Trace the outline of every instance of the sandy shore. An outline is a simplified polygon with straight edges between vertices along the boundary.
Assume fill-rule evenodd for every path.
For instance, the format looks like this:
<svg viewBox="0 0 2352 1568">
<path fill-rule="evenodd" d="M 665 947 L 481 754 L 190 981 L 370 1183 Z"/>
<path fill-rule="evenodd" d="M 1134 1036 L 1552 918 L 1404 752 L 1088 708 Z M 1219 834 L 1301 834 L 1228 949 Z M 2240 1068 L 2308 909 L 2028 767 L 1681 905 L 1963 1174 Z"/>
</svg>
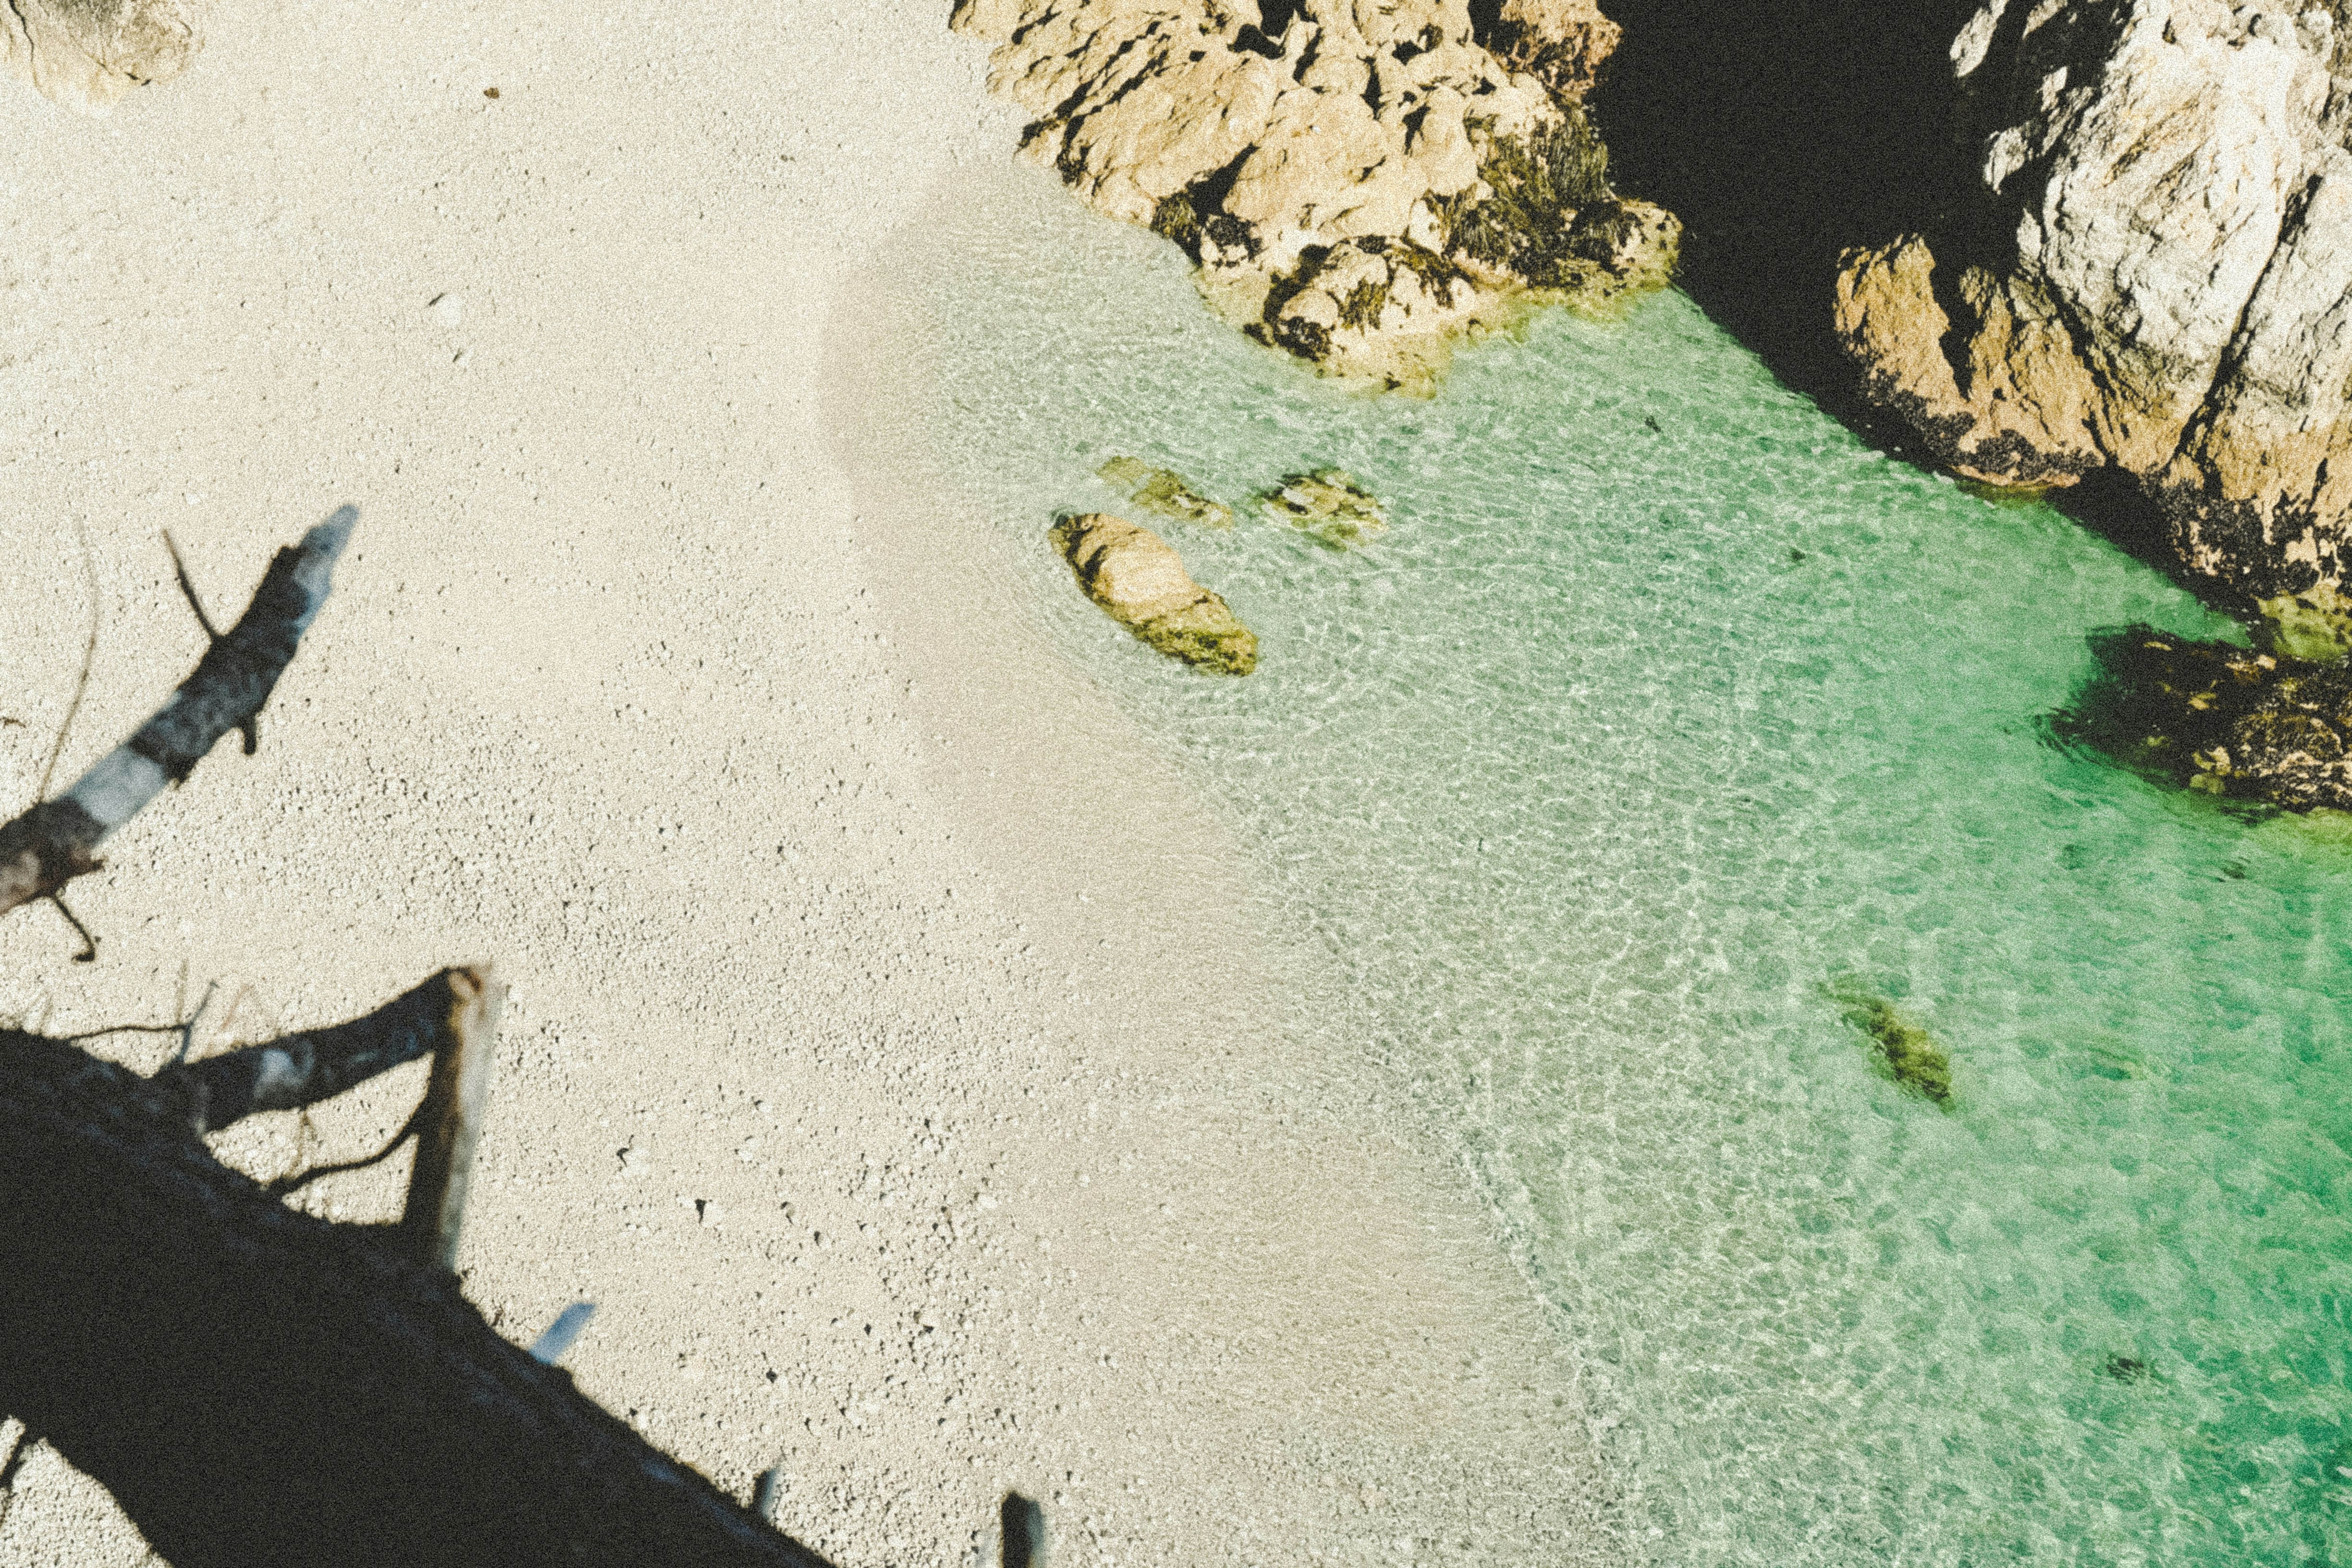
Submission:
<svg viewBox="0 0 2352 1568">
<path fill-rule="evenodd" d="M 1010 156 L 1018 116 L 984 98 L 982 57 L 930 5 L 633 11 L 225 5 L 192 71 L 91 122 L 5 83 L 13 151 L 0 193 L 0 790 L 27 801 L 71 689 L 87 615 L 74 523 L 94 542 L 105 633 L 62 773 L 97 755 L 185 670 L 199 647 L 156 534 L 170 527 L 218 612 L 234 613 L 270 550 L 348 498 L 363 514 L 334 598 L 266 719 L 257 758 L 225 750 L 130 829 L 74 902 L 103 941 L 93 966 L 44 910 L 0 925 L 0 1010 L 61 1030 L 164 1019 L 214 988 L 202 1039 L 229 1041 L 362 1010 L 446 962 L 494 956 L 514 984 L 464 1263 L 469 1293 L 519 1340 L 577 1298 L 601 1309 L 569 1363 L 589 1390 L 728 1486 L 782 1467 L 781 1522 L 850 1565 L 971 1561 L 1007 1485 L 1045 1499 L 1064 1563 L 1611 1561 L 1618 1546 L 1566 1364 L 1444 1150 L 1391 1103 L 1309 938 L 1293 934 L 1205 787 L 1013 616 L 968 614 L 951 497 L 900 494 L 846 458 L 845 430 L 920 416 L 920 390 L 858 350 L 892 234 Z M 0 1563 L 134 1563 L 145 1550 L 97 1489 L 41 1455 L 0 1531 Z M 404 1115 L 415 1081 L 402 1074 L 301 1124 L 279 1116 L 224 1142 L 257 1174 L 362 1152 Z M 397 1168 L 313 1188 L 322 1212 L 372 1219 L 396 1202 Z"/>
</svg>

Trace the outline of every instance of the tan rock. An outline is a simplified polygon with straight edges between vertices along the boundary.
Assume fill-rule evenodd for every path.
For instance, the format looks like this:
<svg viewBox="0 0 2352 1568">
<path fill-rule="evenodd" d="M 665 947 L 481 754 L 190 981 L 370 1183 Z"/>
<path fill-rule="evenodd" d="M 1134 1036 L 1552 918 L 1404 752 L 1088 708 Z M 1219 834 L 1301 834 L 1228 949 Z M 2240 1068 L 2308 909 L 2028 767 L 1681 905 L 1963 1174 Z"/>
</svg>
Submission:
<svg viewBox="0 0 2352 1568">
<path fill-rule="evenodd" d="M 54 101 L 84 113 L 102 114 L 134 87 L 167 81 L 184 70 L 201 46 L 195 0 L 12 0 L 0 5 L 0 61 Z"/>
<path fill-rule="evenodd" d="M 2021 486 L 2070 484 L 2106 461 L 2091 428 L 2099 408 L 2099 388 L 2076 354 L 2063 320 L 2026 285 L 1976 268 L 1963 275 L 1954 289 L 1969 353 L 1958 369 L 1947 355 L 1954 324 L 1934 289 L 1935 259 L 1924 237 L 1909 235 L 1888 247 L 1849 252 L 1843 259 L 1836 288 L 1834 323 L 1847 352 L 1863 366 L 1864 395 L 1901 414 L 1922 434 L 1939 460 L 1962 475 L 1988 482 Z"/>
<path fill-rule="evenodd" d="M 1522 293 L 1600 301 L 1666 280 L 1680 231 L 1662 211 L 1619 201 L 1603 181 L 1570 187 L 1520 178 L 1530 148 L 1552 147 L 1569 125 L 1594 147 L 1576 101 L 1618 35 L 1589 0 L 1513 0 L 1497 32 L 1516 53 L 1500 58 L 1479 41 L 1466 0 L 1302 0 L 1276 38 L 1266 36 L 1263 9 L 1225 0 L 961 0 L 952 25 L 994 42 L 991 83 L 1037 115 L 1024 147 L 1098 211 L 1160 231 L 1198 260 L 1203 294 L 1228 320 L 1332 373 L 1423 391 L 1433 388 L 1454 339 L 1523 313 Z M 1513 257 L 1556 258 L 1575 252 L 1578 267 L 1530 274 Z M 1534 237 L 1519 246 L 1473 245 L 1466 237 L 1509 230 Z"/>
<path fill-rule="evenodd" d="M 1151 531 L 1108 514 L 1092 513 L 1062 518 L 1049 533 L 1090 597 L 1150 647 L 1199 668 L 1221 674 L 1245 675 L 1256 667 L 1257 641 L 1220 596 L 1193 581 L 1177 552 Z"/>
</svg>

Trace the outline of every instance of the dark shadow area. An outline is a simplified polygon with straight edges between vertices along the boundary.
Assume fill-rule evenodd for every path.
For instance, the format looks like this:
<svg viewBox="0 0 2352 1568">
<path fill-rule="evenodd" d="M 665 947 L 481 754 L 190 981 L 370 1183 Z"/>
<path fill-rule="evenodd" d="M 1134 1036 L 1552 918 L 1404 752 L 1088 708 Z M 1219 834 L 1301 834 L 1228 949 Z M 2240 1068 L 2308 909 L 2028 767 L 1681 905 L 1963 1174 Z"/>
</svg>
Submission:
<svg viewBox="0 0 2352 1568">
<path fill-rule="evenodd" d="M 2242 618 L 2250 612 L 2246 602 L 2217 581 L 2190 573 L 2174 549 L 2168 526 L 2137 481 L 2121 470 L 2110 468 L 2091 473 L 2075 485 L 2046 498 L 2054 508 L 2136 560 L 2170 577 L 2213 608 Z"/>
<path fill-rule="evenodd" d="M 1907 231 L 1929 233 L 1945 262 L 1963 257 L 1983 225 L 1972 140 L 1963 132 L 1949 48 L 1976 0 L 1609 0 L 1606 8 L 1625 34 L 1591 102 L 1619 188 L 1673 209 L 1686 224 L 1680 283 L 1709 316 L 1766 361 L 1780 378 L 1881 448 L 1926 467 L 1937 466 L 1904 421 L 1860 398 L 1854 367 L 1835 342 L 1832 320 L 1837 258 L 1849 246 L 1883 244 Z M 2135 480 L 2109 469 L 2046 498 L 2060 510 L 2229 614 L 2244 615 L 2247 605 L 2214 582 L 2188 572 L 2171 548 L 2165 524 Z"/>
<path fill-rule="evenodd" d="M 1752 0 L 1747 4 L 1612 0 L 1607 10 L 1626 30 L 1593 105 L 1621 189 L 1666 205 L 1686 223 L 1683 285 L 1712 317 L 1769 361 L 1784 380 L 1843 414 L 1855 413 L 1851 370 L 1831 337 L 1832 283 L 1838 254 L 1848 246 L 1882 243 L 1909 229 L 1940 230 L 1972 193 L 1972 158 L 1957 138 L 1950 41 L 1974 8 L 1972 0 Z"/>
</svg>

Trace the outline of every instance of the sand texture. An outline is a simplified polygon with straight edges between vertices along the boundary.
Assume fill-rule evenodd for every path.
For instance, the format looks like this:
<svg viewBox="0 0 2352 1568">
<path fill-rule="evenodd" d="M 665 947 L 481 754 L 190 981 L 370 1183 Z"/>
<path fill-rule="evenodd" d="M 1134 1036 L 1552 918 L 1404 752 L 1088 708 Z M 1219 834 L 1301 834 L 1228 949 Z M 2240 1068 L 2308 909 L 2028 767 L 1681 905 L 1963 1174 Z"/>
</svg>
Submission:
<svg viewBox="0 0 2352 1568">
<path fill-rule="evenodd" d="M 1225 813 L 1176 758 L 1008 614 L 971 614 L 947 496 L 891 494 L 844 470 L 842 429 L 904 417 L 853 316 L 895 233 L 1018 142 L 1018 112 L 987 100 L 983 48 L 949 35 L 943 5 L 465 6 L 223 5 L 190 71 L 89 121 L 8 82 L 0 236 L 0 797 L 27 804 L 72 689 L 89 610 L 76 525 L 91 540 L 104 632 L 61 778 L 110 747 L 200 652 L 158 534 L 171 529 L 217 617 L 234 616 L 271 551 L 349 500 L 362 512 L 333 595 L 264 718 L 257 757 L 226 745 L 126 829 L 71 900 L 102 942 L 94 965 L 45 909 L 0 922 L 0 1011 L 56 1032 L 165 1019 L 211 991 L 199 1047 L 354 1015 L 449 963 L 494 958 L 512 984 L 461 1267 L 470 1296 L 519 1341 L 579 1298 L 601 1309 L 568 1362 L 586 1389 L 739 1494 L 780 1465 L 782 1524 L 848 1565 L 976 1562 L 1006 1486 L 1045 1500 L 1059 1563 L 1560 1563 L 1614 1559 L 1617 1526 L 1589 1453 L 1573 1378 L 1464 1177 L 1391 1100 L 1315 948 L 1262 886 Z M 145 1550 L 100 1490 L 41 1453 L 0 1530 L 0 1563 L 131 1564 Z M 364 1152 L 414 1102 L 415 1067 L 310 1117 L 261 1117 L 221 1140 L 223 1156 L 258 1174 Z M 341 1218 L 388 1217 L 405 1163 L 313 1187 L 300 1201 Z M 166 1047 L 131 1035 L 118 1055 L 149 1067 Z"/>
</svg>

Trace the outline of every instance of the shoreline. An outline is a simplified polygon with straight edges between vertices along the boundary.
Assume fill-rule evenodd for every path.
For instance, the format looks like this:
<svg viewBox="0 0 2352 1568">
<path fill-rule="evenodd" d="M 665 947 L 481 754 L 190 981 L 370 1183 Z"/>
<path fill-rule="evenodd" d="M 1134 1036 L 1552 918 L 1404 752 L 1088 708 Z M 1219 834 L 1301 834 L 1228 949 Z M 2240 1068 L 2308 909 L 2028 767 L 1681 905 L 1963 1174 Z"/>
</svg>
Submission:
<svg viewBox="0 0 2352 1568">
<path fill-rule="evenodd" d="M 1113 1171 L 1114 1146 L 1097 1146 L 1087 1190 L 1154 1224 L 1151 1166 L 1180 1194 L 1205 1141 L 1231 1176 L 1176 1198 L 1184 1254 L 1225 1253 L 1188 1300 L 1154 1300 L 1157 1324 L 1129 1315 L 1128 1332 L 1287 1342 L 1282 1377 L 1324 1422 L 1251 1463 L 1295 1473 L 1280 1489 L 1300 1500 L 1352 1491 L 1375 1552 L 1406 1535 L 1453 1561 L 1603 1562 L 1623 1553 L 1576 1395 L 1572 1357 L 1496 1232 L 1486 1201 L 1370 1053 L 1364 1026 L 1323 951 L 1252 857 L 1239 816 L 1194 763 L 1075 660 L 1043 618 L 971 615 L 1014 592 L 984 530 L 964 520 L 984 495 L 911 497 L 904 486 L 919 445 L 877 444 L 876 431 L 943 435 L 946 389 L 918 373 L 921 332 L 891 242 L 831 356 L 857 392 L 836 404 L 836 447 L 855 479 L 883 618 L 899 631 L 909 709 L 921 715 L 926 774 L 1040 948 L 1040 968 L 1069 987 L 1059 1011 L 1077 1088 L 1136 1131 Z M 963 173 L 908 226 L 935 226 L 957 202 L 1001 204 L 1007 221 L 1078 231 L 1108 223 L 1009 160 L 1000 170 Z M 1192 1421 L 1230 1428 L 1244 1442 L 1262 1415 L 1213 1356 L 1190 1366 Z M 1298 1559 L 1349 1544 L 1313 1537 L 1347 1521 L 1302 1513 Z M 1297 1463 L 1295 1448 L 1349 1453 L 1344 1480 Z M 1384 1373 L 1380 1400 L 1334 1394 L 1369 1364 Z M 1181 1107 L 1183 1126 L 1145 1131 L 1153 1114 Z M 1097 1247 L 1097 1277 L 1122 1273 L 1113 1247 Z M 1410 1432 L 1381 1404 L 1417 1405 Z M 1049 592 L 1069 592 L 1057 559 L 1050 559 Z M 1121 1311 L 1117 1291 L 1084 1314 Z M 1101 1222 L 1116 1237 L 1133 1218 Z"/>
<path fill-rule="evenodd" d="M 202 1044 L 355 1013 L 443 963 L 493 956 L 513 982 L 462 1263 L 470 1293 L 506 1333 L 527 1340 L 574 1298 L 600 1307 L 569 1363 L 590 1391 L 726 1487 L 782 1465 L 781 1523 L 850 1566 L 972 1554 L 1006 1485 L 1040 1492 L 1071 1561 L 1609 1561 L 1612 1525 L 1573 1407 L 1573 1373 L 1458 1173 L 1411 1138 L 1359 1038 L 1316 1016 L 1331 985 L 1307 943 L 1266 942 L 1280 915 L 1197 779 L 1009 617 L 987 643 L 932 598 L 953 520 L 838 470 L 836 329 L 900 229 L 961 166 L 1012 157 L 1017 115 L 984 97 L 984 54 L 923 6 L 801 24 L 781 77 L 747 86 L 709 41 L 777 25 L 748 6 L 730 24 L 635 19 L 625 63 L 554 9 L 485 32 L 462 16 L 230 11 L 189 74 L 92 123 L 32 100 L 9 237 L 25 281 L 0 382 L 19 496 L 0 609 L 26 723 L 5 731 L 6 777 L 36 776 L 85 610 L 64 588 L 74 516 L 96 541 L 107 626 L 67 773 L 183 673 L 194 644 L 153 531 L 167 520 L 209 595 L 347 496 L 362 507 L 353 553 L 249 761 L 225 750 L 137 824 L 77 906 L 104 939 L 92 966 L 31 917 L 1 930 L 9 1009 L 66 1030 L 162 1016 L 218 982 Z M 4 1532 L 10 1560 L 132 1563 L 143 1551 L 101 1495 L 44 1453 L 29 1463 Z M 367 1147 L 415 1092 L 404 1073 L 313 1116 L 256 1118 L 222 1152 L 257 1175 Z M 319 1212 L 369 1219 L 397 1205 L 401 1163 L 312 1188 Z M 1186 868 L 1186 942 L 1162 944 L 1171 862 Z M 882 149 L 832 131 L 880 114 L 899 130 Z"/>
</svg>

